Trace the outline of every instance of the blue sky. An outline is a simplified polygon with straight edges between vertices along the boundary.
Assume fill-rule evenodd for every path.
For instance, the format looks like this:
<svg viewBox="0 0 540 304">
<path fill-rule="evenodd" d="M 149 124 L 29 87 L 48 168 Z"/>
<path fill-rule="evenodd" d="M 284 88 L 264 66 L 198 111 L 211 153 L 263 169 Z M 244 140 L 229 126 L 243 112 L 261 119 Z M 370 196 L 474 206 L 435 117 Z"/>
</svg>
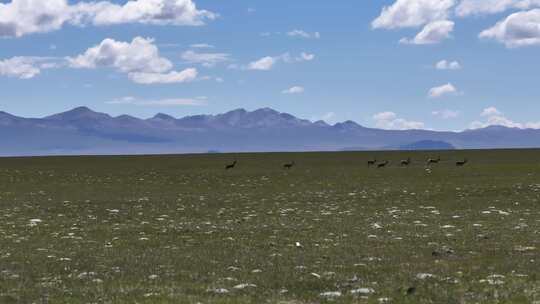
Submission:
<svg viewBox="0 0 540 304">
<path fill-rule="evenodd" d="M 330 122 L 353 120 L 365 126 L 393 129 L 422 128 L 440 130 L 460 130 L 496 124 L 526 128 L 540 128 L 538 71 L 540 67 L 540 0 L 444 0 L 326 1 L 301 0 L 278 3 L 273 1 L 148 0 L 90 2 L 57 0 L 12 0 L 0 2 L 0 109 L 20 116 L 39 117 L 84 105 L 113 115 L 128 114 L 145 118 L 161 112 L 177 116 L 205 113 L 219 113 L 238 108 L 254 109 L 268 107 L 309 119 L 324 119 Z"/>
</svg>

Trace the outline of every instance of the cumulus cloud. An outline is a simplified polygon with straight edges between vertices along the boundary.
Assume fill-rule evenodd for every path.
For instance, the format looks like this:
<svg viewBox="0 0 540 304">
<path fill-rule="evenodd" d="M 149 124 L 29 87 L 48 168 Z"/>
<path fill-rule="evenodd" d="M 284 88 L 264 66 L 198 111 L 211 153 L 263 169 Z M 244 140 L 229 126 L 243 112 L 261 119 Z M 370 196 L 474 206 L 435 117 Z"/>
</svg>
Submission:
<svg viewBox="0 0 540 304">
<path fill-rule="evenodd" d="M 319 32 L 316 32 L 310 33 L 303 30 L 296 29 L 288 32 L 287 31 L 287 35 L 291 37 L 298 37 L 308 39 L 320 39 L 321 36 Z"/>
<path fill-rule="evenodd" d="M 376 29 L 392 29 L 410 27 L 418 27 L 436 21 L 445 20 L 449 17 L 450 9 L 456 4 L 456 0 L 396 0 L 392 5 L 384 7 L 380 15 L 372 23 L 372 27 Z"/>
<path fill-rule="evenodd" d="M 202 106 L 207 104 L 206 98 L 170 98 L 166 99 L 144 100 L 140 99 L 130 96 L 119 98 L 105 102 L 108 104 L 126 105 L 149 106 Z"/>
<path fill-rule="evenodd" d="M 74 18 L 74 23 L 91 23 L 95 25 L 106 25 L 128 23 L 141 23 L 161 25 L 188 25 L 195 26 L 204 24 L 204 21 L 208 19 L 212 20 L 218 17 L 214 13 L 204 10 L 197 9 L 196 4 L 191 0 L 137 0 L 133 1 L 129 1 L 122 5 L 115 4 L 107 1 L 95 2 L 80 2 L 72 6 Z"/>
<path fill-rule="evenodd" d="M 223 53 L 198 53 L 192 50 L 189 50 L 182 53 L 181 56 L 182 59 L 189 63 L 196 64 L 201 64 L 206 67 L 212 67 L 220 63 L 226 62 L 231 60 L 229 54 Z"/>
<path fill-rule="evenodd" d="M 429 98 L 439 98 L 448 95 L 453 94 L 457 94 L 458 92 L 455 86 L 450 83 L 448 83 L 443 85 L 431 88 L 428 93 Z"/>
<path fill-rule="evenodd" d="M 48 32 L 61 29 L 66 24 L 78 25 L 82 26 L 90 24 L 95 25 L 106 25 L 132 23 L 138 23 L 162 25 L 189 25 L 193 26 L 202 25 L 207 20 L 215 19 L 217 15 L 209 11 L 197 9 L 196 4 L 191 0 L 137 0 L 129 1 L 122 5 L 107 1 L 91 2 L 79 2 L 71 5 L 67 0 L 13 0 L 7 3 L 0 3 L 0 36 L 9 37 L 19 37 L 27 34 Z"/>
<path fill-rule="evenodd" d="M 19 37 L 26 34 L 31 33 L 47 32 L 60 29 L 65 22 L 69 20 L 71 16 L 70 9 L 66 0 L 14 0 L 7 3 L 0 3 L 0 37 Z"/>
<path fill-rule="evenodd" d="M 284 94 L 300 94 L 305 92 L 305 91 L 304 87 L 300 86 L 294 86 L 290 88 L 283 91 L 281 92 Z"/>
<path fill-rule="evenodd" d="M 492 39 L 504 44 L 509 48 L 513 48 L 534 45 L 540 45 L 540 0 L 396 0 L 393 4 L 383 7 L 381 14 L 372 22 L 372 29 L 391 29 L 424 27 L 415 37 L 402 38 L 399 43 L 423 45 L 439 43 L 444 40 L 449 38 L 454 29 L 455 24 L 452 19 L 456 17 L 467 17 L 500 13 L 509 10 L 518 10 L 479 34 L 479 38 Z"/>
<path fill-rule="evenodd" d="M 425 124 L 421 122 L 413 121 L 409 121 L 405 119 L 398 117 L 396 113 L 392 112 L 383 112 L 375 114 L 372 118 L 375 122 L 375 126 L 382 129 L 397 130 L 421 129 L 425 129 Z"/>
<path fill-rule="evenodd" d="M 67 60 L 72 68 L 80 68 L 93 69 L 101 67 L 113 68 L 122 73 L 127 73 L 130 80 L 140 84 L 169 83 L 181 83 L 195 80 L 198 74 L 196 69 L 191 68 L 181 71 L 172 71 L 173 65 L 169 60 L 160 56 L 158 48 L 153 43 L 153 39 L 136 37 L 130 42 L 117 41 L 109 38 L 104 40 L 98 45 L 90 48 L 82 54 L 75 57 L 68 57 Z"/>
<path fill-rule="evenodd" d="M 474 15 L 483 15 L 500 13 L 506 11 L 510 9 L 517 9 L 524 10 L 540 6 L 540 0 L 463 0 L 456 8 L 456 15 L 463 17 Z"/>
<path fill-rule="evenodd" d="M 0 75 L 3 76 L 12 77 L 22 79 L 30 79 L 41 73 L 41 70 L 35 65 L 35 61 L 33 59 L 26 57 L 13 57 L 13 58 L 2 60 L 0 60 Z"/>
<path fill-rule="evenodd" d="M 433 110 L 432 115 L 443 119 L 451 119 L 456 118 L 461 114 L 457 111 L 446 109 L 443 110 L 434 111 Z"/>
<path fill-rule="evenodd" d="M 462 68 L 461 64 L 459 62 L 455 61 L 441 60 L 435 64 L 435 68 L 439 70 L 458 70 Z"/>
<path fill-rule="evenodd" d="M 512 14 L 492 27 L 481 32 L 479 38 L 492 39 L 504 44 L 509 48 L 514 48 L 535 45 L 540 45 L 540 9 L 533 9 L 533 10 L 518 12 Z"/>
<path fill-rule="evenodd" d="M 470 129 L 475 129 L 484 128 L 490 126 L 502 126 L 511 128 L 530 129 L 540 129 L 540 122 L 535 122 L 519 123 L 512 120 L 508 118 L 500 111 L 494 107 L 490 107 L 485 109 L 481 112 L 480 116 L 484 118 L 484 121 L 475 121 L 470 124 Z"/>
<path fill-rule="evenodd" d="M 157 73 L 162 72 L 166 72 L 172 68 L 172 63 L 167 59 L 160 56 L 157 46 L 153 44 L 153 39 L 136 37 L 130 42 L 117 41 L 109 38 L 105 39 L 98 45 L 90 48 L 80 55 L 73 58 L 67 58 L 73 68 L 86 68 L 111 67 L 123 72 L 153 72 Z"/>
<path fill-rule="evenodd" d="M 12 77 L 22 79 L 30 79 L 40 74 L 43 69 L 61 68 L 65 65 L 62 59 L 57 58 L 53 57 L 41 57 L 21 56 L 13 57 L 8 59 L 0 60 L 0 76 Z"/>
<path fill-rule="evenodd" d="M 437 21 L 434 21 L 427 24 L 424 27 L 414 38 L 404 38 L 400 40 L 401 43 L 408 44 L 424 45 L 429 44 L 436 44 L 450 37 L 450 34 L 453 30 L 455 25 L 453 21 L 445 20 L 441 20 Z"/>
</svg>

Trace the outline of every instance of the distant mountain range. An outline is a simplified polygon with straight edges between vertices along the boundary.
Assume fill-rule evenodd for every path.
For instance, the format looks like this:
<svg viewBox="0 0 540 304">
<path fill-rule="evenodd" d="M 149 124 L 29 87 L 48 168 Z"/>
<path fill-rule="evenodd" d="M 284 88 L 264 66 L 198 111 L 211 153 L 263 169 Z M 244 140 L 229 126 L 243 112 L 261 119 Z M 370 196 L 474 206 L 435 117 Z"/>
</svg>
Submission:
<svg viewBox="0 0 540 304">
<path fill-rule="evenodd" d="M 366 128 L 352 121 L 348 121 L 331 125 L 321 121 L 313 122 L 267 108 L 251 111 L 240 109 L 217 115 L 200 115 L 177 118 L 164 114 L 158 114 L 148 120 L 125 115 L 114 117 L 107 114 L 95 112 L 86 107 L 79 107 L 69 111 L 42 118 L 24 118 L 15 116 L 5 112 L 0 112 L 0 155 L 64 155 L 87 154 L 147 154 L 178 153 L 288 151 L 384 150 L 395 149 L 418 150 L 442 149 L 525 148 L 540 147 L 540 130 L 509 128 L 498 126 L 460 132 L 440 132 L 424 130 L 407 130 L 403 131 Z"/>
</svg>

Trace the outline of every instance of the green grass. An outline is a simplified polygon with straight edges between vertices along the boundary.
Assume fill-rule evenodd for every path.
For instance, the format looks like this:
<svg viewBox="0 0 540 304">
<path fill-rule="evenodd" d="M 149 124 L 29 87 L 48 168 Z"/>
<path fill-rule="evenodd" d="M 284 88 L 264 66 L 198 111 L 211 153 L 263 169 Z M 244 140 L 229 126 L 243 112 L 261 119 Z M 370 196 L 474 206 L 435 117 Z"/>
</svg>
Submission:
<svg viewBox="0 0 540 304">
<path fill-rule="evenodd" d="M 0 303 L 327 303 L 540 303 L 540 150 L 507 151 L 464 151 L 433 153 L 331 153 L 121 157 L 0 158 Z M 367 169 L 366 161 L 374 156 L 392 161 L 389 168 Z M 426 171 L 424 159 L 440 155 L 444 161 Z M 414 160 L 410 168 L 401 168 L 398 161 L 409 156 Z M 226 172 L 223 167 L 235 158 L 240 162 L 236 169 Z M 471 161 L 467 166 L 457 169 L 454 163 L 465 156 Z M 291 170 L 282 170 L 282 164 L 294 160 L 298 165 Z M 372 289 L 370 294 L 354 294 L 350 292 L 362 288 Z M 342 296 L 329 298 L 320 294 L 339 291 Z M 233 288 L 241 284 L 253 284 L 257 287 Z M 219 288 L 229 291 L 220 295 Z"/>
</svg>

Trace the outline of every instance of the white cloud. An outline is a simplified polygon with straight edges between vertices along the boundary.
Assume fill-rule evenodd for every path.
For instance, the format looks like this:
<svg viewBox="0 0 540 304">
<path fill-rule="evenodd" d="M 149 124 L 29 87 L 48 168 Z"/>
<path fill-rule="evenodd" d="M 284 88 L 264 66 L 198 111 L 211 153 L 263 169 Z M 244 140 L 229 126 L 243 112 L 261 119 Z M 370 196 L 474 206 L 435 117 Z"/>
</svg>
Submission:
<svg viewBox="0 0 540 304">
<path fill-rule="evenodd" d="M 40 74 L 42 70 L 47 69 L 59 68 L 64 66 L 65 64 L 62 59 L 54 57 L 43 57 L 21 56 L 13 57 L 8 59 L 0 60 L 0 76 L 12 77 L 22 79 L 30 79 Z"/>
<path fill-rule="evenodd" d="M 182 71 L 173 71 L 166 73 L 139 72 L 128 73 L 128 77 L 134 82 L 140 84 L 163 84 L 182 83 L 191 82 L 197 79 L 198 73 L 197 69 L 189 68 Z"/>
<path fill-rule="evenodd" d="M 484 128 L 490 126 L 503 126 L 511 128 L 517 128 L 524 129 L 528 128 L 535 129 L 540 129 L 540 122 L 533 122 L 521 123 L 515 122 L 508 118 L 500 111 L 494 107 L 490 107 L 483 110 L 479 116 L 484 117 L 485 121 L 475 121 L 470 124 L 470 128 L 473 129 Z"/>
<path fill-rule="evenodd" d="M 13 58 L 2 60 L 0 60 L 0 75 L 2 76 L 13 77 L 21 79 L 30 79 L 41 73 L 40 68 L 35 65 L 35 61 L 31 58 L 27 57 L 13 57 Z"/>
<path fill-rule="evenodd" d="M 74 17 L 74 23 L 91 23 L 95 25 L 106 25 L 128 23 L 141 23 L 161 25 L 188 25 L 192 26 L 203 25 L 205 20 L 210 20 L 214 19 L 218 16 L 211 12 L 204 10 L 198 10 L 195 3 L 191 0 L 136 0 L 134 1 L 129 1 L 122 5 L 115 4 L 107 1 L 95 2 L 80 2 L 73 5 Z"/>
<path fill-rule="evenodd" d="M 453 21 L 445 20 L 441 20 L 437 21 L 434 21 L 427 24 L 425 26 L 414 38 L 404 38 L 400 40 L 401 43 L 408 44 L 426 45 L 427 44 L 436 44 L 450 37 L 450 34 L 453 30 L 455 25 Z"/>
<path fill-rule="evenodd" d="M 481 113 L 480 116 L 485 117 L 495 116 L 499 116 L 503 114 L 496 108 L 494 107 L 487 107 L 489 108 L 485 108 Z"/>
<path fill-rule="evenodd" d="M 451 8 L 456 4 L 456 0 L 397 0 L 394 4 L 383 8 L 381 14 L 372 23 L 372 27 L 376 29 L 391 29 L 409 27 L 418 27 L 435 21 L 444 20 L 448 18 Z"/>
<path fill-rule="evenodd" d="M 480 38 L 493 39 L 504 44 L 509 48 L 514 48 L 535 45 L 540 45 L 540 9 L 534 9 L 532 10 L 514 13 L 509 16 L 492 27 L 481 32 L 479 36 Z"/>
<path fill-rule="evenodd" d="M 70 19 L 70 10 L 66 0 L 14 0 L 8 3 L 0 3 L 0 36 L 17 37 L 30 33 L 47 32 L 60 29 L 66 21 Z"/>
<path fill-rule="evenodd" d="M 281 92 L 284 94 L 300 94 L 305 92 L 305 91 L 304 87 L 298 86 L 294 86 L 290 88 L 283 91 Z"/>
<path fill-rule="evenodd" d="M 190 47 L 193 48 L 214 48 L 214 46 L 209 44 L 203 43 L 199 43 L 195 44 L 191 44 Z"/>
<path fill-rule="evenodd" d="M 314 54 L 310 54 L 308 53 L 302 52 L 299 58 L 297 58 L 297 61 L 311 61 L 315 59 L 315 55 Z"/>
<path fill-rule="evenodd" d="M 316 56 L 313 54 L 303 52 L 299 54 L 299 55 L 295 57 L 288 53 L 282 54 L 281 56 L 275 57 L 281 60 L 282 60 L 287 63 L 310 61 L 314 60 Z"/>
<path fill-rule="evenodd" d="M 92 69 L 102 67 L 113 68 L 120 72 L 127 73 L 130 80 L 140 84 L 169 83 L 181 83 L 195 80 L 198 74 L 196 69 L 192 68 L 186 69 L 182 71 L 172 71 L 173 65 L 169 60 L 160 56 L 158 48 L 153 43 L 153 39 L 139 37 L 135 37 L 131 42 L 126 42 L 116 41 L 112 39 L 105 39 L 99 45 L 90 48 L 82 54 L 73 58 L 68 56 L 67 60 L 71 67 Z"/>
<path fill-rule="evenodd" d="M 253 70 L 266 71 L 270 70 L 279 62 L 291 63 L 300 62 L 310 61 L 314 60 L 316 56 L 313 54 L 302 52 L 300 55 L 295 57 L 290 55 L 289 53 L 285 53 L 281 55 L 273 57 L 271 56 L 267 56 L 257 60 L 250 63 L 246 66 L 242 67 L 234 64 L 228 66 L 233 69 L 238 68 L 249 70 Z"/>
<path fill-rule="evenodd" d="M 436 87 L 434 87 L 429 90 L 428 96 L 431 98 L 439 98 L 445 96 L 445 95 L 454 94 L 458 93 L 457 88 L 456 90 L 455 86 L 450 83 L 449 83 Z"/>
<path fill-rule="evenodd" d="M 434 116 L 444 119 L 451 119 L 456 118 L 461 114 L 457 111 L 449 110 L 448 109 L 444 109 L 444 110 L 433 111 L 432 114 Z"/>
<path fill-rule="evenodd" d="M 287 35 L 291 37 L 299 37 L 309 39 L 320 39 L 321 36 L 319 32 L 316 32 L 310 33 L 303 30 L 296 29 L 288 32 L 287 31 Z"/>
<path fill-rule="evenodd" d="M 202 106 L 207 104 L 206 98 L 196 97 L 198 98 L 174 98 L 151 100 L 142 100 L 131 96 L 127 96 L 106 102 L 108 104 L 126 105 L 149 106 Z"/>
<path fill-rule="evenodd" d="M 540 6 L 540 0 L 463 0 L 456 8 L 456 15 L 461 17 L 465 17 L 473 15 L 483 15 L 500 13 L 510 9 L 518 9 L 523 10 L 532 8 Z"/>
<path fill-rule="evenodd" d="M 336 113 L 332 112 L 327 112 L 321 117 L 321 121 L 322 120 L 326 122 L 331 123 L 335 122 L 336 117 L 337 117 Z"/>
<path fill-rule="evenodd" d="M 375 121 L 375 125 L 377 128 L 393 130 L 399 130 L 420 129 L 425 129 L 425 124 L 421 122 L 413 121 L 409 121 L 398 117 L 396 113 L 392 112 L 382 112 L 376 114 L 372 117 Z"/>
<path fill-rule="evenodd" d="M 435 68 L 439 70 L 458 70 L 462 68 L 461 64 L 459 62 L 455 61 L 441 60 L 435 64 Z"/>
<path fill-rule="evenodd" d="M 230 55 L 225 53 L 199 53 L 189 50 L 182 53 L 181 58 L 189 63 L 196 64 L 201 64 L 206 67 L 212 67 L 219 63 L 230 61 Z"/>
<path fill-rule="evenodd" d="M 267 56 L 252 62 L 248 64 L 247 69 L 249 70 L 253 70 L 266 71 L 271 70 L 276 63 L 279 59 L 279 57 L 275 57 Z"/>
<path fill-rule="evenodd" d="M 400 43 L 422 45 L 439 43 L 444 40 L 450 38 L 455 26 L 453 18 L 484 15 L 500 13 L 509 10 L 520 10 L 511 14 L 490 28 L 483 31 L 479 34 L 479 38 L 492 39 L 504 44 L 509 48 L 513 48 L 534 45 L 540 45 L 540 0 L 395 0 L 393 4 L 383 7 L 381 14 L 372 22 L 372 29 L 393 29 L 424 26 L 422 30 L 414 37 L 401 38 Z"/>
<path fill-rule="evenodd" d="M 104 40 L 98 45 L 87 50 L 82 54 L 74 58 L 67 58 L 73 68 L 86 68 L 111 67 L 123 72 L 166 72 L 172 68 L 172 63 L 166 58 L 160 57 L 158 48 L 153 43 L 153 39 L 139 37 L 135 37 L 131 42 L 125 42 L 117 41 L 108 38 Z"/>
<path fill-rule="evenodd" d="M 207 20 L 215 19 L 218 15 L 205 10 L 198 10 L 193 0 L 140 0 L 128 1 L 123 6 L 108 1 L 90 2 L 79 2 L 70 6 L 67 0 L 13 0 L 7 3 L 0 3 L 0 36 L 19 37 L 27 34 L 48 32 L 61 29 L 66 23 L 83 26 L 88 24 L 99 25 L 105 25 L 129 23 L 140 23 L 162 25 L 202 25 Z"/>
<path fill-rule="evenodd" d="M 323 121 L 329 124 L 333 124 L 337 123 L 337 121 L 338 115 L 334 112 L 327 112 L 320 116 L 313 116 L 311 119 L 312 122 L 321 121 Z"/>
</svg>

